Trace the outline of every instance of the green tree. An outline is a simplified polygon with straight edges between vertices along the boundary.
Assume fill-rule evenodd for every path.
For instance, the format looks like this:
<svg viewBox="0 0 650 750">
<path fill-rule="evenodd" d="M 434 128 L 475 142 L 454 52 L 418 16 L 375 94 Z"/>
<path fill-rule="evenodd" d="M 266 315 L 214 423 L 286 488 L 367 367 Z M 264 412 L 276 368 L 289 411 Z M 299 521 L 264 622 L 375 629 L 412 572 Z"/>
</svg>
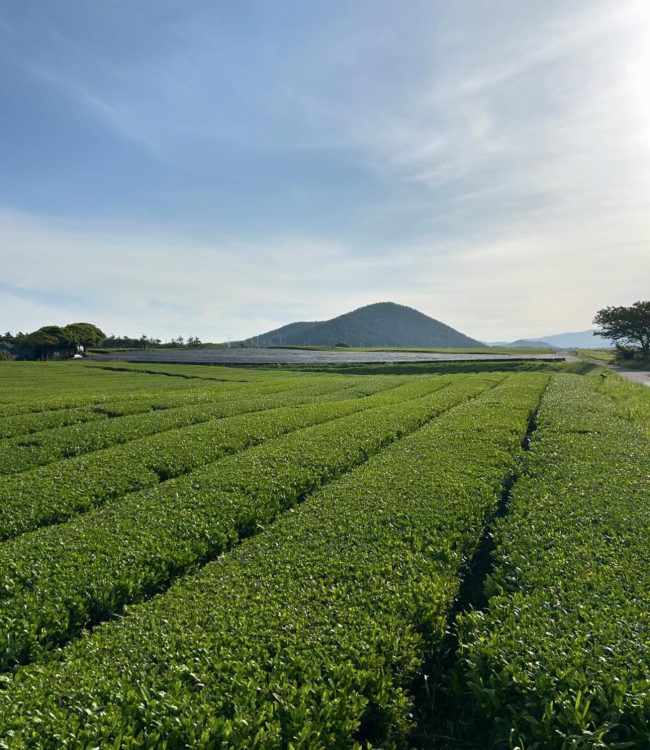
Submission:
<svg viewBox="0 0 650 750">
<path fill-rule="evenodd" d="M 627 345 L 638 349 L 644 357 L 650 356 L 650 301 L 639 301 L 628 307 L 622 306 L 613 306 L 604 308 L 598 311 L 593 321 L 598 327 L 596 334 L 613 341 L 617 344 L 623 346 Z"/>
<path fill-rule="evenodd" d="M 20 337 L 18 342 L 19 346 L 33 350 L 37 359 L 50 359 L 55 351 L 67 351 L 69 347 L 69 342 L 63 328 L 56 326 L 44 326 L 37 330 Z"/>
<path fill-rule="evenodd" d="M 70 347 L 82 346 L 86 348 L 99 345 L 105 340 L 106 336 L 98 327 L 92 324 L 84 322 L 80 322 L 66 325 L 62 330 L 65 337 Z"/>
</svg>

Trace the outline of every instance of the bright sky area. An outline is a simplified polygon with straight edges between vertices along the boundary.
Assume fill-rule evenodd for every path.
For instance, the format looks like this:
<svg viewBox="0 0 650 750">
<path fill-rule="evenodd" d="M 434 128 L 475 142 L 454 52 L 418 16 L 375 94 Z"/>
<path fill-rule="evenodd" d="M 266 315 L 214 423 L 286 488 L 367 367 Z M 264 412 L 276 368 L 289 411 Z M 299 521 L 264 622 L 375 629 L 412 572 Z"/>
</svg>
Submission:
<svg viewBox="0 0 650 750">
<path fill-rule="evenodd" d="M 483 341 L 588 329 L 597 308 L 647 299 L 650 276 L 650 2 L 646 0 L 421 0 L 391 1 L 305 0 L 97 0 L 0 0 L 0 328 L 15 331 L 88 319 L 108 333 L 167 337 L 192 334 L 211 341 L 246 337 L 294 320 L 325 319 L 368 303 L 389 300 L 411 306 Z"/>
</svg>

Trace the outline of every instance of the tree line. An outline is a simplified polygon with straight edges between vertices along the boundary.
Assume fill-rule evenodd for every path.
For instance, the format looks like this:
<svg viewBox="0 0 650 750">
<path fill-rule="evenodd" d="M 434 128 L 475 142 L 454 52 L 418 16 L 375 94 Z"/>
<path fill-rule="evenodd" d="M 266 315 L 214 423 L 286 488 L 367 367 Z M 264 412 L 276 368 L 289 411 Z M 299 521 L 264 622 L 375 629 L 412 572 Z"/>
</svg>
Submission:
<svg viewBox="0 0 650 750">
<path fill-rule="evenodd" d="M 160 339 L 150 337 L 145 334 L 138 338 L 111 335 L 107 336 L 101 329 L 91 323 L 79 322 L 64 326 L 48 325 L 29 333 L 20 332 L 13 334 L 10 330 L 0 336 L 0 359 L 8 359 L 13 355 L 25 359 L 41 359 L 66 358 L 90 348 L 127 349 L 168 348 L 183 346 L 198 346 L 202 343 L 199 337 L 193 336 L 172 338 L 166 343 Z"/>
<path fill-rule="evenodd" d="M 171 338 L 166 342 L 159 338 L 153 338 L 143 333 L 139 338 L 124 336 L 117 336 L 112 334 L 101 341 L 100 347 L 113 349 L 118 348 L 140 349 L 159 348 L 172 348 L 186 346 L 199 346 L 203 344 L 199 337 L 190 335 L 186 338 L 181 335 L 175 338 Z"/>
</svg>

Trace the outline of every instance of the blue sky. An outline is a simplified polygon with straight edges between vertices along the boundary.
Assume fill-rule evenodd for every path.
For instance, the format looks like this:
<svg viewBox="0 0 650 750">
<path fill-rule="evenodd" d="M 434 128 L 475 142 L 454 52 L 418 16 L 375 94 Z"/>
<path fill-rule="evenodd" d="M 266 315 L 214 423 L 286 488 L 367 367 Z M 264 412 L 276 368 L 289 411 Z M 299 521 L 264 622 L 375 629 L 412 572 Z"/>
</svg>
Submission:
<svg viewBox="0 0 650 750">
<path fill-rule="evenodd" d="M 391 300 L 413 306 L 477 338 L 492 340 L 588 328 L 597 308 L 648 298 L 650 257 L 650 5 L 644 0 L 547 0 L 537 3 L 474 0 L 389 2 L 188 0 L 0 1 L 0 328 L 14 330 L 81 319 L 95 322 L 107 332 L 169 336 L 194 334 L 208 340 L 245 337 L 296 319 L 323 319 L 374 301 Z"/>
</svg>

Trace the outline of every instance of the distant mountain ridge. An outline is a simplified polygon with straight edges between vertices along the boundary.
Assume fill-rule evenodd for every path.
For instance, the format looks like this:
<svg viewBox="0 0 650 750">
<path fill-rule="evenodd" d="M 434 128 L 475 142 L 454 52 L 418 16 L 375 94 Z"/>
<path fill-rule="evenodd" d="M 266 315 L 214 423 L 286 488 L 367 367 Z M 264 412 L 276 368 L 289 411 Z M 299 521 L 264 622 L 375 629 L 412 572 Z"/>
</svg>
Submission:
<svg viewBox="0 0 650 750">
<path fill-rule="evenodd" d="M 545 341 L 559 348 L 613 348 L 613 342 L 600 336 L 594 334 L 594 329 L 578 332 L 572 332 L 557 334 L 544 337 Z"/>
<path fill-rule="evenodd" d="M 561 349 L 568 348 L 613 348 L 613 343 L 605 338 L 595 335 L 593 328 L 585 331 L 554 334 L 538 338 L 531 338 L 521 339 L 515 342 L 490 342 L 490 346 L 499 346 L 504 347 L 513 346 L 533 346 L 536 341 L 538 346 L 546 345 L 552 347 Z"/>
<path fill-rule="evenodd" d="M 488 348 L 485 344 L 462 333 L 445 324 L 409 307 L 390 302 L 381 302 L 362 307 L 326 321 L 304 322 L 294 322 L 244 341 L 260 346 L 305 345 L 328 346 L 345 343 L 350 346 L 383 347 L 411 347 Z"/>
</svg>

